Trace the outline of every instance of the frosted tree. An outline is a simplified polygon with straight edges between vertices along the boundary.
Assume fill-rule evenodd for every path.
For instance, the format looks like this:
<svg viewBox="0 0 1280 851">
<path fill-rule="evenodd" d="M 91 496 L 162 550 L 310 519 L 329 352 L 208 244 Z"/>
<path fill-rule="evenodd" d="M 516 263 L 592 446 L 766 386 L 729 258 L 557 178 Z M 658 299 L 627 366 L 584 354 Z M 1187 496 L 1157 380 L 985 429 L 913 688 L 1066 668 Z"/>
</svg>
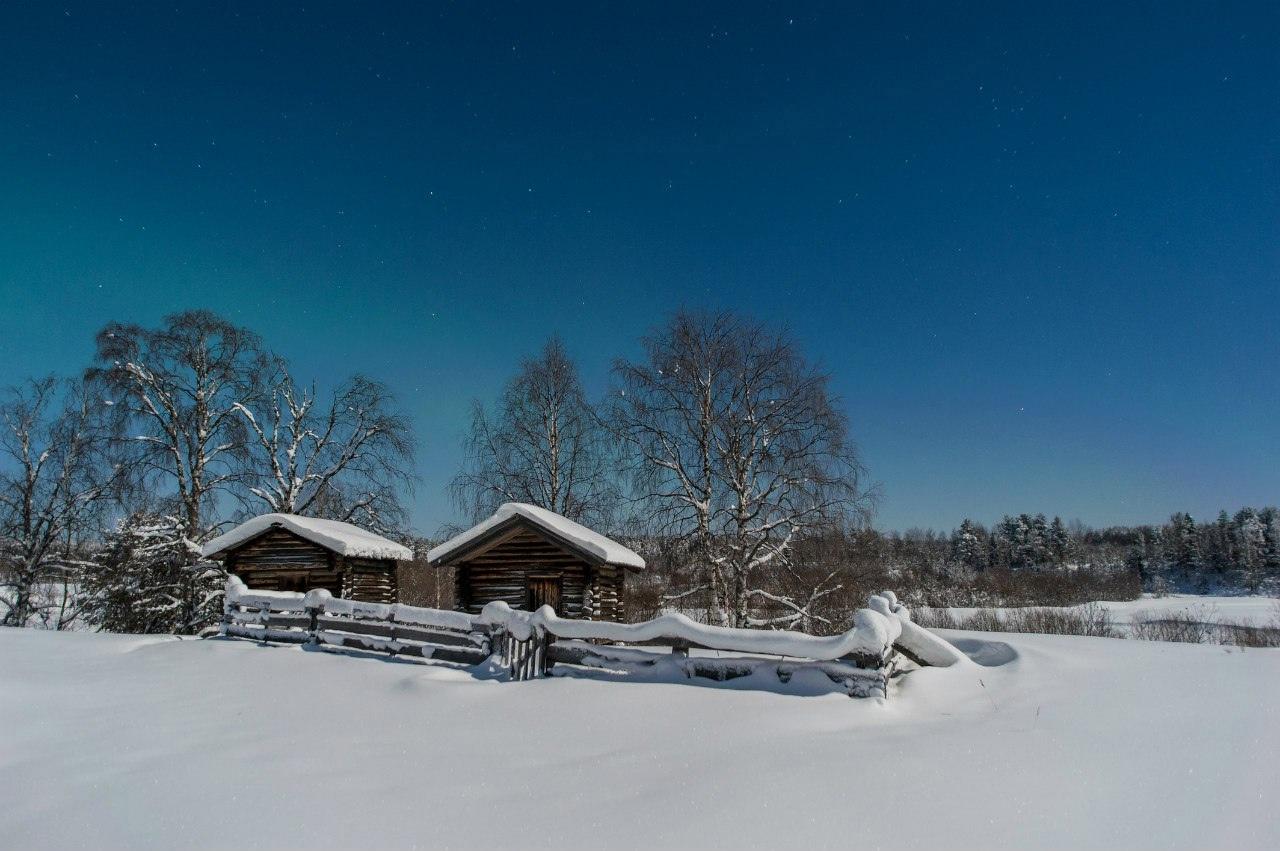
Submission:
<svg viewBox="0 0 1280 851">
<path fill-rule="evenodd" d="M 1011 566 L 1023 568 L 1031 567 L 1039 563 L 1041 547 L 1040 539 L 1037 533 L 1034 518 L 1024 513 L 1011 520 L 1007 533 L 1012 546 L 1011 561 Z"/>
<path fill-rule="evenodd" d="M 987 567 L 987 546 L 984 539 L 985 534 L 979 525 L 966 517 L 962 522 L 952 538 L 952 560 L 969 571 L 977 573 Z"/>
<path fill-rule="evenodd" d="M 256 334 L 232 324 L 210 312 L 200 310 L 171 315 L 155 330 L 112 322 L 97 335 L 97 366 L 88 371 L 89 377 L 102 383 L 112 398 L 118 451 L 137 474 L 136 482 L 145 492 L 170 488 L 175 492 L 185 545 L 195 558 L 199 542 L 209 534 L 208 517 L 214 495 L 244 482 L 248 437 L 242 406 L 256 404 L 263 394 L 264 376 L 273 361 Z"/>
<path fill-rule="evenodd" d="M 1171 518 L 1169 526 L 1169 540 L 1167 544 L 1167 553 L 1171 558 L 1170 565 L 1176 573 L 1179 581 L 1184 582 L 1198 574 L 1202 567 L 1201 552 L 1198 529 L 1191 515 L 1184 513 L 1175 513 Z"/>
<path fill-rule="evenodd" d="M 1267 507 L 1259 514 L 1263 527 L 1264 540 L 1263 561 L 1268 577 L 1272 580 L 1280 579 L 1280 510 L 1274 507 Z"/>
<path fill-rule="evenodd" d="M 1050 561 L 1049 550 L 1049 528 L 1046 516 L 1042 513 L 1037 513 L 1030 521 L 1030 526 L 1028 546 L 1031 565 L 1042 565 Z"/>
<path fill-rule="evenodd" d="M 549 340 L 538 357 L 524 360 L 517 375 L 508 383 L 494 411 L 489 411 L 479 402 L 474 403 L 471 426 L 465 445 L 466 467 L 452 480 L 451 489 L 455 502 L 474 522 L 492 513 L 502 502 L 515 501 L 534 504 L 588 525 L 609 525 L 618 497 L 613 460 L 607 436 L 583 390 L 576 367 L 557 337 Z"/>
<path fill-rule="evenodd" d="M 401 526 L 404 514 L 398 495 L 412 486 L 413 443 L 407 419 L 395 409 L 393 396 L 383 383 L 358 375 L 341 384 L 326 405 L 319 403 L 315 388 L 299 389 L 283 364 L 278 364 L 269 387 L 257 404 L 236 402 L 231 406 L 241 414 L 249 433 L 245 474 L 249 502 L 255 510 L 326 517 L 355 523 L 385 532 Z"/>
<path fill-rule="evenodd" d="M 1008 568 L 1014 566 L 1016 542 L 1019 535 L 1018 521 L 1008 515 L 1004 515 L 1000 521 L 996 524 L 991 535 L 989 565 L 993 567 Z"/>
<path fill-rule="evenodd" d="M 678 313 L 666 326 L 643 340 L 647 358 L 637 363 L 621 361 L 614 366 L 618 386 L 608 418 L 629 453 L 639 499 L 660 533 L 687 538 L 703 582 L 698 589 L 710 591 L 712 618 L 732 626 L 795 624 L 803 622 L 811 605 L 833 577 L 819 577 L 806 594 L 780 593 L 777 578 L 787 573 L 791 548 L 799 536 L 864 522 L 872 503 L 862 484 L 863 469 L 855 447 L 849 440 L 847 421 L 828 394 L 828 375 L 808 365 L 789 336 L 728 313 Z M 753 616 L 752 605 L 782 613 L 767 617 Z"/>
<path fill-rule="evenodd" d="M 681 312 L 668 326 L 643 339 L 648 361 L 633 363 L 618 360 L 613 369 L 620 386 L 612 400 L 608 420 L 625 448 L 644 520 L 656 536 L 678 539 L 691 564 L 692 583 L 667 599 L 667 603 L 680 603 L 684 598 L 710 593 L 710 615 L 723 623 L 729 618 L 722 573 L 713 556 L 712 521 L 716 484 L 715 429 L 729 403 L 728 375 L 732 372 L 732 340 L 735 323 L 729 316 L 697 317 Z"/>
<path fill-rule="evenodd" d="M 1070 536 L 1065 525 L 1059 516 L 1055 516 L 1048 529 L 1047 540 L 1048 554 L 1054 563 L 1060 566 L 1066 561 L 1070 548 Z"/>
<path fill-rule="evenodd" d="M 1129 549 L 1126 555 L 1124 564 L 1125 569 L 1137 575 L 1142 582 L 1146 583 L 1149 578 L 1148 573 L 1148 563 L 1145 557 L 1144 550 L 1141 544 L 1136 544 Z"/>
<path fill-rule="evenodd" d="M 1202 555 L 1205 569 L 1211 576 L 1212 580 L 1218 583 L 1228 581 L 1234 565 L 1234 542 L 1235 534 L 1233 522 L 1226 511 L 1221 511 L 1215 523 L 1203 527 L 1201 531 L 1202 545 Z M 1210 576 L 1206 576 L 1201 590 L 1208 590 Z"/>
<path fill-rule="evenodd" d="M 71 625 L 76 612 L 75 583 L 86 538 L 91 536 L 97 520 L 109 501 L 119 472 L 104 461 L 105 437 L 97 403 L 82 384 L 61 384 L 50 377 L 9 389 L 0 405 L 0 566 L 0 623 L 10 626 L 42 625 L 60 628 Z"/>
<path fill-rule="evenodd" d="M 192 538 L 181 515 L 141 512 L 127 516 L 108 536 L 95 562 L 84 571 L 84 589 L 89 598 L 87 613 L 90 620 L 101 629 L 112 632 L 193 634 L 201 631 L 217 620 L 225 574 L 217 564 L 193 559 L 185 543 Z"/>
<path fill-rule="evenodd" d="M 1264 579 L 1267 543 L 1263 523 L 1256 511 L 1251 508 L 1243 508 L 1235 517 L 1237 564 L 1240 572 L 1242 584 L 1252 593 L 1257 593 Z"/>
</svg>

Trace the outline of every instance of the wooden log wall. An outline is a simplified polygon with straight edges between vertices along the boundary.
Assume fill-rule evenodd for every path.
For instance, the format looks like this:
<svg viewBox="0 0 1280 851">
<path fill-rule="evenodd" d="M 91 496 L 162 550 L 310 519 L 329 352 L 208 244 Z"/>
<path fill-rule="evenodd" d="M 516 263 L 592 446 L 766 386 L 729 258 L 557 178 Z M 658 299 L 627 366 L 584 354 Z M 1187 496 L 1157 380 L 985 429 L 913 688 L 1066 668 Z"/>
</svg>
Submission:
<svg viewBox="0 0 1280 851">
<path fill-rule="evenodd" d="M 397 601 L 397 578 L 395 561 L 345 557 L 281 528 L 266 532 L 226 554 L 224 563 L 228 571 L 237 575 L 250 587 L 270 591 L 326 589 L 336 597 L 367 602 L 392 603 Z"/>
<path fill-rule="evenodd" d="M 584 607 L 584 617 L 592 620 L 623 621 L 625 616 L 623 595 L 624 583 L 624 570 L 612 565 L 602 565 L 591 570 L 587 598 L 589 605 Z"/>
<path fill-rule="evenodd" d="M 343 575 L 342 592 L 339 596 L 343 598 L 368 602 L 392 603 L 397 601 L 398 595 L 396 565 L 394 561 L 353 558 L 345 559 L 346 569 Z"/>
<path fill-rule="evenodd" d="M 486 602 L 501 600 L 518 609 L 527 609 L 529 605 L 528 580 L 530 576 L 559 576 L 561 581 L 561 603 L 559 616 L 579 619 L 586 616 L 583 605 L 589 566 L 584 560 L 531 530 L 522 528 L 518 532 L 497 544 L 459 563 L 455 571 L 456 595 L 459 610 L 478 614 Z"/>
<path fill-rule="evenodd" d="M 283 529 L 274 529 L 255 538 L 227 554 L 224 561 L 225 569 L 241 577 L 249 587 L 264 590 L 297 590 L 295 580 L 302 579 L 307 589 L 324 588 L 336 596 L 342 596 L 342 568 L 333 552 Z"/>
</svg>

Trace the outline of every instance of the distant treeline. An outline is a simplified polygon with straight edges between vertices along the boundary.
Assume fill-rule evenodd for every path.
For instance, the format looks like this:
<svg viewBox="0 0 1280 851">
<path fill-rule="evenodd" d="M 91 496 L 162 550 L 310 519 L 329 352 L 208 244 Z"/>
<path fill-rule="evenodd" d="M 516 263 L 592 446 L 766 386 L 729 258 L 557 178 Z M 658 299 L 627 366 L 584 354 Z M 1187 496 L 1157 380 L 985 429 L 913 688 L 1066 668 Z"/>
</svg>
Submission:
<svg viewBox="0 0 1280 851">
<path fill-rule="evenodd" d="M 1113 526 L 1097 530 L 1040 514 L 1007 515 L 990 529 L 968 518 L 950 533 L 914 529 L 903 533 L 868 530 L 810 536 L 796 543 L 790 563 L 779 567 L 775 581 L 796 595 L 817 587 L 824 592 L 817 600 L 806 599 L 807 627 L 821 633 L 826 622 L 839 623 L 842 614 L 860 605 L 866 594 L 882 587 L 896 588 L 911 604 L 935 606 L 1069 605 L 1095 600 L 1132 600 L 1143 592 L 1264 593 L 1280 589 L 1280 511 L 1245 507 L 1231 516 L 1224 510 L 1213 523 L 1197 524 L 1189 514 L 1177 513 L 1164 525 Z M 683 597 L 684 589 L 693 587 L 680 542 L 649 539 L 637 543 L 649 558 L 651 570 L 637 581 L 632 605 L 636 616 L 651 615 L 673 598 L 688 613 L 697 616 L 707 602 L 696 594 Z"/>
<path fill-rule="evenodd" d="M 1165 525 L 1114 526 L 1095 531 L 1075 523 L 1070 529 L 1057 516 L 1049 523 L 1043 514 L 1006 516 L 990 530 L 966 519 L 947 541 L 943 569 L 962 575 L 993 569 L 1088 569 L 1127 570 L 1139 577 L 1147 591 L 1178 590 L 1200 592 L 1234 590 L 1256 593 L 1280 579 L 1280 512 L 1274 507 L 1257 508 L 1244 507 L 1231 516 L 1223 510 L 1214 522 L 1198 524 L 1189 513 L 1175 513 Z M 904 543 L 915 536 L 904 536 Z"/>
<path fill-rule="evenodd" d="M 1005 517 L 991 529 L 969 519 L 949 533 L 915 529 L 904 532 L 830 530 L 795 540 L 787 558 L 761 571 L 756 580 L 773 590 L 754 601 L 753 617 L 819 634 L 839 631 L 869 594 L 885 588 L 895 589 L 913 606 L 1069 606 L 1096 600 L 1135 600 L 1142 592 L 1267 593 L 1280 589 L 1280 512 L 1272 507 L 1221 513 L 1214 523 L 1198 524 L 1186 513 L 1177 513 L 1164 525 L 1112 526 L 1101 530 L 1029 513 Z M 628 618 L 642 621 L 664 610 L 678 610 L 699 620 L 714 621 L 716 601 L 702 583 L 689 539 L 641 533 L 626 540 L 646 557 L 647 571 L 629 577 Z M 452 582 L 447 572 L 434 571 L 421 562 L 407 568 L 401 585 L 421 604 L 451 606 Z"/>
</svg>

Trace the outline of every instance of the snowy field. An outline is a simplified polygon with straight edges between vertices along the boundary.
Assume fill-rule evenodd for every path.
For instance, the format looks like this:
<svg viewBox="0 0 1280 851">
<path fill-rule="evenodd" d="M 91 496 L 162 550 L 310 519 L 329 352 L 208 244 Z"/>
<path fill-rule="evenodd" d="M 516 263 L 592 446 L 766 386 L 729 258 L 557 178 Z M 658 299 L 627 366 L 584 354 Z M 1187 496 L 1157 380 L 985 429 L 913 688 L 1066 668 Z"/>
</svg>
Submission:
<svg viewBox="0 0 1280 851">
<path fill-rule="evenodd" d="M 1140 599 L 1129 601 L 1100 601 L 1094 604 L 1107 610 L 1115 626 L 1123 633 L 1135 622 L 1182 616 L 1204 623 L 1270 627 L 1280 627 L 1280 599 L 1263 596 L 1217 596 L 1176 594 L 1160 597 L 1144 594 Z M 946 610 L 959 619 L 973 614 L 980 609 L 969 607 L 951 607 Z M 1080 609 L 1078 605 L 1067 609 Z"/>
<path fill-rule="evenodd" d="M 1271 597 L 1255 596 L 1208 596 L 1175 594 L 1162 597 L 1146 595 L 1136 601 L 1104 602 L 1099 604 L 1108 609 L 1117 624 L 1131 623 L 1136 619 L 1152 619 L 1185 613 L 1209 618 L 1210 622 L 1252 625 L 1268 625 L 1280 615 L 1280 600 Z"/>
<path fill-rule="evenodd" d="M 761 847 L 1280 848 L 1276 800 L 1280 787 L 1280 651 L 1050 636 L 949 634 L 982 665 L 915 671 L 898 682 L 887 702 L 686 684 L 611 682 L 583 675 L 516 684 L 479 679 L 463 669 L 350 657 L 246 642 L 0 630 L 0 835 L 6 848 L 589 848 Z"/>
</svg>

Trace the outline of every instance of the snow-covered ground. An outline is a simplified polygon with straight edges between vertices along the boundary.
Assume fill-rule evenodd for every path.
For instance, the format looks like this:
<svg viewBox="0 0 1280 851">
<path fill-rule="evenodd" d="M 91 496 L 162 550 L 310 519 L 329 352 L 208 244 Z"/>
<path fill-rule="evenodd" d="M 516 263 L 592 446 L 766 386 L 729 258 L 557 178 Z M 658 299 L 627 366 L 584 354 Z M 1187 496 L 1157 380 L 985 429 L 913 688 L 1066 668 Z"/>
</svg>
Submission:
<svg viewBox="0 0 1280 851">
<path fill-rule="evenodd" d="M 515 684 L 482 679 L 463 669 L 369 659 L 228 640 L 189 640 L 0 629 L 0 844 L 12 848 L 545 848 L 784 847 L 839 848 L 1280 848 L 1280 651 L 1053 636 L 949 633 L 980 664 L 914 671 L 897 682 L 887 702 L 682 683 L 608 681 L 585 675 Z"/>
<path fill-rule="evenodd" d="M 1176 594 L 1160 597 L 1145 595 L 1138 600 L 1118 602 L 1102 602 L 1117 623 L 1130 623 L 1135 620 L 1157 618 L 1186 613 L 1197 617 L 1204 616 L 1211 618 L 1213 622 L 1264 626 L 1272 624 L 1280 615 L 1280 600 L 1271 597 L 1255 596 L 1209 596 Z"/>
<path fill-rule="evenodd" d="M 1187 615 L 1197 622 L 1280 628 L 1280 599 L 1263 596 L 1217 596 L 1177 594 L 1158 597 L 1145 593 L 1140 599 L 1129 601 L 1100 601 L 1095 604 L 1106 609 L 1116 627 L 1123 632 L 1135 622 Z M 971 607 L 952 607 L 947 610 L 959 619 L 979 611 Z M 1075 610 L 1081 607 L 1067 607 Z"/>
</svg>

